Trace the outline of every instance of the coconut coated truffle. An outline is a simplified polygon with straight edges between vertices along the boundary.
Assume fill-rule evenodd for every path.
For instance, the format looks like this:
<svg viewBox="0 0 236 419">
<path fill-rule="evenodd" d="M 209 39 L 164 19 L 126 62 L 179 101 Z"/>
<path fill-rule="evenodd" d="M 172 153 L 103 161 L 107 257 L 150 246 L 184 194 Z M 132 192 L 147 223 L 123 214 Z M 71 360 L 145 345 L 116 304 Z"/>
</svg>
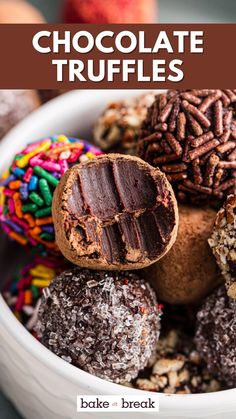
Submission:
<svg viewBox="0 0 236 419">
<path fill-rule="evenodd" d="M 49 287 L 45 289 L 38 315 L 37 332 L 42 343 L 57 355 L 66 361 L 98 377 L 118 383 L 126 382 L 136 377 L 139 371 L 146 366 L 159 338 L 161 309 L 159 309 L 154 291 L 142 278 L 131 272 L 112 272 L 81 270 L 77 268 L 73 270 L 66 271 L 52 281 Z"/>
<path fill-rule="evenodd" d="M 162 259 L 145 270 L 145 276 L 151 283 L 156 290 L 160 299 L 171 304 L 184 304 L 197 302 L 211 292 L 214 287 L 219 283 L 220 279 L 218 270 L 207 241 L 213 226 L 216 214 L 215 210 L 208 208 L 198 208 L 185 205 L 179 205 L 179 227 L 176 241 L 171 249 Z"/>
<path fill-rule="evenodd" d="M 158 166 L 166 174 L 176 191 L 177 199 L 182 202 L 191 202 L 196 204 L 203 201 L 218 203 L 230 193 L 236 193 L 236 179 L 235 175 L 236 161 L 236 138 L 235 134 L 236 122 L 235 104 L 236 100 L 236 90 L 193 89 L 184 91 L 171 90 L 164 94 L 156 96 L 156 100 L 149 109 L 142 130 L 138 146 L 138 152 L 139 156 L 154 166 Z"/>
<path fill-rule="evenodd" d="M 198 351 L 207 364 L 209 370 L 217 376 L 221 380 L 225 382 L 228 387 L 236 387 L 236 302 L 227 296 L 224 285 L 216 290 L 207 298 L 197 315 L 197 326 L 195 339 Z"/>
<path fill-rule="evenodd" d="M 124 100 L 122 101 L 110 103 L 96 122 L 93 133 L 94 137 L 94 141 L 104 152 L 118 152 L 126 154 L 137 155 L 137 142 L 141 125 L 147 114 L 147 109 L 153 102 L 155 97 L 154 93 L 150 92 L 141 96 Z"/>
<path fill-rule="evenodd" d="M 214 228 L 211 237 L 208 241 L 211 248 L 222 273 L 225 279 L 227 292 L 229 297 L 236 299 L 236 195 L 230 195 L 226 200 L 223 207 L 219 211 L 216 218 Z"/>
</svg>

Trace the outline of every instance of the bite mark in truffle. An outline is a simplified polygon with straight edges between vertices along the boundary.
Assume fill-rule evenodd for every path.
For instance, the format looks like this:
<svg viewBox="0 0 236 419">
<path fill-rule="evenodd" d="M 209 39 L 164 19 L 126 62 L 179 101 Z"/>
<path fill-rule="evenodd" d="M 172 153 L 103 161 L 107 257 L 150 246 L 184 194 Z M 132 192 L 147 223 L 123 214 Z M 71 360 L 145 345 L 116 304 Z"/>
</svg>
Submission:
<svg viewBox="0 0 236 419">
<path fill-rule="evenodd" d="M 58 245 L 65 256 L 74 263 L 83 267 L 110 269 L 125 269 L 140 268 L 148 265 L 157 260 L 169 250 L 175 240 L 178 221 L 177 207 L 173 192 L 164 175 L 157 169 L 153 168 L 138 158 L 111 154 L 74 167 L 63 178 L 54 194 L 53 205 L 53 215 Z"/>
</svg>

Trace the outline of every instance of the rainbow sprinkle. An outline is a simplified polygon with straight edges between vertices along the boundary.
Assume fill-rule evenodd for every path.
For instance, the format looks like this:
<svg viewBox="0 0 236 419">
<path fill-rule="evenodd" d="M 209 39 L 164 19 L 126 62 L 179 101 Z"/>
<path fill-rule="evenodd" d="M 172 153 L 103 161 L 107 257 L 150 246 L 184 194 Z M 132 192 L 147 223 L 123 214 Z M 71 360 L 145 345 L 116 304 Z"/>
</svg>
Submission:
<svg viewBox="0 0 236 419">
<path fill-rule="evenodd" d="M 37 312 L 39 305 L 40 298 L 43 292 L 43 289 L 49 285 L 52 279 L 61 273 L 68 265 L 66 261 L 61 258 L 51 257 L 44 257 L 36 256 L 30 263 L 22 268 L 18 269 L 17 273 L 9 280 L 3 294 L 4 298 L 16 317 L 31 333 L 35 335 L 34 328 L 37 317 Z"/>
<path fill-rule="evenodd" d="M 51 209 L 53 193 L 60 179 L 71 166 L 87 159 L 93 158 L 98 155 L 103 154 L 100 150 L 87 142 L 82 140 L 66 137 L 64 134 L 43 139 L 29 145 L 16 155 L 12 164 L 9 169 L 4 173 L 0 182 L 0 223 L 3 230 L 9 237 L 22 245 L 29 244 L 37 249 L 40 253 L 45 254 L 48 252 L 57 252 L 54 230 L 51 214 Z"/>
</svg>

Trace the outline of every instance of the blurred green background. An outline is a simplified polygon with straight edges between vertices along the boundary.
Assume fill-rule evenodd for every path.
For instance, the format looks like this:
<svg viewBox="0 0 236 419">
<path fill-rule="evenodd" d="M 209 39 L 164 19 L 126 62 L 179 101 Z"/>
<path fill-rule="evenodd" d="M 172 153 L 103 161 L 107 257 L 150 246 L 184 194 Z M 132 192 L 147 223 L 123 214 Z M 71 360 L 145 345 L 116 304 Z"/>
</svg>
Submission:
<svg viewBox="0 0 236 419">
<path fill-rule="evenodd" d="M 159 0 L 158 4 L 159 14 L 158 21 L 162 23 L 236 23 L 236 0 Z M 30 2 L 41 10 L 48 22 L 61 22 L 63 0 L 30 0 Z M 0 419 L 20 419 L 20 417 L 8 401 L 4 397 L 0 392 Z"/>
</svg>

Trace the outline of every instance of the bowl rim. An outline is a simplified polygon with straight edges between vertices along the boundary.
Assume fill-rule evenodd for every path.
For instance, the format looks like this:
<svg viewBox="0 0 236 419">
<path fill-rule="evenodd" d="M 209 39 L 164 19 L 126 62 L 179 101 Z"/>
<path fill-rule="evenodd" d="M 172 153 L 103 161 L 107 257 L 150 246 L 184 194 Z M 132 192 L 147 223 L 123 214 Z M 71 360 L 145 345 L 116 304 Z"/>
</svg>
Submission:
<svg viewBox="0 0 236 419">
<path fill-rule="evenodd" d="M 150 395 L 150 392 L 127 387 L 107 381 L 86 372 L 66 362 L 46 348 L 30 334 L 27 330 L 16 318 L 0 293 L 0 322 L 4 328 L 23 348 L 50 370 L 51 370 L 75 384 L 83 387 L 92 389 L 97 394 L 143 394 Z M 124 93 L 124 97 L 137 95 L 151 90 L 132 90 L 128 89 L 118 90 L 111 89 L 109 90 L 96 90 L 72 91 L 58 97 L 43 105 L 37 110 L 28 116 L 8 133 L 1 142 L 0 149 L 0 155 L 5 154 L 7 155 L 6 161 L 1 165 L 1 171 L 6 165 L 10 154 L 9 149 L 6 145 L 20 132 L 23 132 L 35 123 L 37 125 L 41 117 L 56 109 L 59 110 L 59 116 L 63 117 L 64 109 L 68 112 L 74 108 L 74 103 L 79 95 L 79 102 L 94 100 L 95 91 L 99 97 L 99 93 L 109 101 L 113 101 L 118 97 L 122 97 L 120 92 Z M 162 411 L 176 411 L 183 409 L 195 410 L 196 406 L 202 409 L 212 409 L 226 412 L 226 403 L 232 408 L 232 402 L 236 403 L 236 388 L 209 393 L 187 394 L 182 395 L 158 393 Z"/>
<path fill-rule="evenodd" d="M 150 393 L 142 390 L 131 388 L 110 382 L 95 376 L 68 363 L 53 353 L 39 342 L 18 320 L 12 312 L 1 294 L 0 295 L 0 321 L 3 326 L 24 350 L 29 353 L 45 366 L 48 370 L 52 370 L 62 377 L 67 379 L 74 384 L 97 392 L 96 394 L 121 394 L 143 394 L 150 395 Z M 173 411 L 177 409 L 186 408 L 186 401 L 189 408 L 195 409 L 194 405 L 196 401 L 198 406 L 209 408 L 214 406 L 214 409 L 222 407 L 222 403 L 232 402 L 236 400 L 236 389 L 229 389 L 216 392 L 208 393 L 186 394 L 182 395 L 157 393 L 163 410 L 168 409 Z M 171 398 L 171 406 L 170 403 L 170 396 Z"/>
</svg>

